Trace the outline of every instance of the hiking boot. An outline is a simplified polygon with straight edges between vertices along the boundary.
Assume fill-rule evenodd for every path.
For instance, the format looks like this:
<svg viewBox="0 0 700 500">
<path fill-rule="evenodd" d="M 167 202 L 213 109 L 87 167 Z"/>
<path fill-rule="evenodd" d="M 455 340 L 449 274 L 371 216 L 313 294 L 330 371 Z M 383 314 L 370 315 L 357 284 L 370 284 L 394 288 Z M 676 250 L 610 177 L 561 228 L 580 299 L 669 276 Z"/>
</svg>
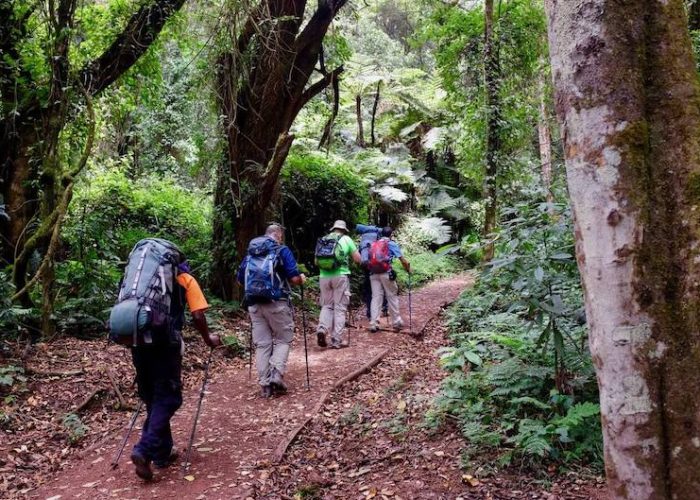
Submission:
<svg viewBox="0 0 700 500">
<path fill-rule="evenodd" d="M 400 332 L 404 325 L 403 326 L 403 322 L 401 322 L 394 324 L 393 327 L 394 332 Z"/>
<path fill-rule="evenodd" d="M 269 385 L 263 385 L 265 386 L 261 386 L 261 397 L 267 399 L 272 397 L 272 387 Z"/>
<path fill-rule="evenodd" d="M 138 477 L 146 481 L 151 481 L 153 478 L 153 473 L 150 466 L 150 460 L 146 459 L 140 452 L 134 451 L 131 455 L 131 460 L 135 467 L 135 471 Z"/>
<path fill-rule="evenodd" d="M 375 325 L 373 325 L 369 327 L 369 332 L 372 333 L 376 333 L 378 331 L 378 327 Z"/>
<path fill-rule="evenodd" d="M 171 465 L 176 462 L 179 457 L 179 454 L 176 450 L 172 449 L 169 455 L 166 459 L 162 460 L 153 460 L 153 464 L 156 468 L 161 469 L 165 468 Z"/>
<path fill-rule="evenodd" d="M 326 347 L 327 345 L 326 339 L 325 337 L 325 333 L 321 331 L 320 331 L 318 332 L 317 333 L 317 338 L 318 346 L 322 347 Z"/>
<path fill-rule="evenodd" d="M 275 368 L 271 369 L 270 382 L 270 386 L 273 391 L 277 392 L 282 394 L 287 393 L 287 387 L 283 380 L 282 374 Z"/>
</svg>

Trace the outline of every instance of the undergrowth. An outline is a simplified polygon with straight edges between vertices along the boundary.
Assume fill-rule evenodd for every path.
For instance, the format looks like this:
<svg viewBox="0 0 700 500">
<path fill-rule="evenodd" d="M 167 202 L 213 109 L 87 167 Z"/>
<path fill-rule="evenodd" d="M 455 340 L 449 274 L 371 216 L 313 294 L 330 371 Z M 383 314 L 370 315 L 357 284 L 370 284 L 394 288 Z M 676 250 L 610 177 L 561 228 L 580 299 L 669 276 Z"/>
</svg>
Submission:
<svg viewBox="0 0 700 500">
<path fill-rule="evenodd" d="M 449 321 L 453 346 L 441 349 L 441 363 L 449 373 L 427 417 L 428 424 L 435 427 L 449 420 L 458 425 L 466 441 L 465 456 L 467 462 L 480 456 L 496 457 L 496 465 L 540 466 L 546 463 L 557 463 L 566 467 L 589 466 L 598 469 L 602 463 L 602 447 L 597 386 L 588 348 L 579 277 L 573 254 L 573 236 L 570 212 L 562 206 L 548 207 L 544 205 L 522 205 L 508 211 L 499 240 L 497 258 L 481 270 L 474 287 L 464 293 L 452 309 Z"/>
</svg>

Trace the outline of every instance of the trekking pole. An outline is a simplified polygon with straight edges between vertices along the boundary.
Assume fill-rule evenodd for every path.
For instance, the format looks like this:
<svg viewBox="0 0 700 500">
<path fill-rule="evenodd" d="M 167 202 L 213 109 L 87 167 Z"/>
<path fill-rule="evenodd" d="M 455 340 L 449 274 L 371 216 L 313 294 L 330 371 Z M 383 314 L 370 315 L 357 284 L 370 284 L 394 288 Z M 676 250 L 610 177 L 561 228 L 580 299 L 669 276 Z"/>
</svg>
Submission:
<svg viewBox="0 0 700 500">
<path fill-rule="evenodd" d="M 128 429 L 126 434 L 123 439 L 120 447 L 116 456 L 111 464 L 113 470 L 117 468 L 119 460 L 122 454 L 139 414 L 143 404 L 141 399 L 133 415 Z"/>
<path fill-rule="evenodd" d="M 304 294 L 304 286 L 305 285 L 301 284 L 301 300 L 302 320 L 303 330 L 304 344 L 306 367 L 306 383 L 307 391 L 310 390 L 310 386 L 309 365 L 308 358 L 307 335 L 306 337 L 307 330 L 306 315 L 305 311 Z"/>
<path fill-rule="evenodd" d="M 253 330 L 252 319 L 249 333 L 249 380 L 251 380 L 252 376 L 252 369 L 253 347 Z"/>
<path fill-rule="evenodd" d="M 208 378 L 209 369 L 214 349 L 211 347 L 209 356 L 205 366 L 204 374 L 204 378 L 197 407 L 192 430 L 182 470 L 183 474 L 186 473 L 189 463 L 189 459 L 195 435 L 197 425 L 205 392 L 205 390 Z"/>
<path fill-rule="evenodd" d="M 412 337 L 413 336 L 412 325 L 412 308 L 411 281 L 411 274 L 409 271 L 408 276 L 408 296 L 409 318 L 409 333 Z"/>
</svg>

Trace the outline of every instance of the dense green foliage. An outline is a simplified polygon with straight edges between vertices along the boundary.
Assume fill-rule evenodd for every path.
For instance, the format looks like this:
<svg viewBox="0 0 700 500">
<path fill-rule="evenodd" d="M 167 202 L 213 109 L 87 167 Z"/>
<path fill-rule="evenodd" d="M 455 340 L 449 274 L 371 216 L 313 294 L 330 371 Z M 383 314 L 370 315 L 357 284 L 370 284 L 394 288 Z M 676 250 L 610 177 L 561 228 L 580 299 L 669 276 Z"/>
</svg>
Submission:
<svg viewBox="0 0 700 500">
<path fill-rule="evenodd" d="M 290 236 L 288 243 L 299 252 L 304 262 L 311 264 L 316 240 L 329 232 L 335 220 L 344 219 L 350 226 L 367 220 L 368 198 L 366 182 L 352 170 L 349 164 L 337 157 L 314 152 L 302 152 L 293 152 L 288 158 L 282 174 L 281 190 L 282 194 L 282 220 Z"/>
<path fill-rule="evenodd" d="M 87 323 L 96 326 L 106 319 L 107 310 L 114 301 L 125 258 L 138 240 L 148 236 L 163 237 L 176 243 L 185 253 L 197 275 L 206 278 L 209 269 L 208 244 L 211 232 L 210 217 L 211 208 L 205 196 L 195 190 L 185 188 L 166 178 L 154 177 L 128 178 L 123 168 L 115 167 L 91 175 L 75 197 L 64 229 L 65 255 L 57 267 L 57 280 L 60 300 L 56 305 L 58 316 L 66 328 Z"/>
<path fill-rule="evenodd" d="M 571 220 L 568 210 L 558 204 L 557 211 L 550 214 L 546 204 L 520 206 L 510 212 L 502 232 L 498 258 L 479 274 L 476 285 L 463 295 L 452 311 L 451 320 L 453 347 L 442 349 L 442 364 L 450 372 L 430 417 L 432 423 L 439 423 L 447 416 L 455 417 L 468 443 L 467 454 L 486 448 L 498 449 L 499 464 L 504 465 L 514 462 L 536 463 L 545 460 L 560 460 L 567 464 L 584 463 L 600 464 L 602 456 L 596 381 L 587 346 L 587 334 L 583 326 L 582 297 L 578 273 L 574 259 Z"/>
</svg>

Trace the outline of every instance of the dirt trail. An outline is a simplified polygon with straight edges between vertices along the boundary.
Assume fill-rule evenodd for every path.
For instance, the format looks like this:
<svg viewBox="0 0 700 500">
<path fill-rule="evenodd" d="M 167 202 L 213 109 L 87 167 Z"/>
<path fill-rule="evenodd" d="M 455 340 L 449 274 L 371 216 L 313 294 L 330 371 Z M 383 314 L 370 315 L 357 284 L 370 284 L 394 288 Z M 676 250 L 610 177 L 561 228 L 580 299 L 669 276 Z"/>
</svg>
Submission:
<svg viewBox="0 0 700 500">
<path fill-rule="evenodd" d="M 257 470 L 268 466 L 275 449 L 286 440 L 290 433 L 310 416 L 322 397 L 336 382 L 396 343 L 397 335 L 407 335 L 384 331 L 373 334 L 368 333 L 366 319 L 355 317 L 356 328 L 350 328 L 350 348 L 334 350 L 318 348 L 310 326 L 308 336 L 311 389 L 306 391 L 303 337 L 298 333 L 290 356 L 288 373 L 285 378 L 290 388 L 288 396 L 266 400 L 259 398 L 255 375 L 249 380 L 247 370 L 228 368 L 212 374 L 203 406 L 187 479 L 183 475 L 180 466 L 156 471 L 154 482 L 144 483 L 136 477 L 129 459 L 129 452 L 139 433 L 140 418 L 117 470 L 113 471 L 109 465 L 123 436 L 117 433 L 103 445 L 80 458 L 29 494 L 30 498 L 59 500 L 84 498 L 97 499 L 108 498 L 131 499 L 153 498 L 210 499 L 229 499 L 256 496 L 255 476 Z M 419 332 L 439 313 L 443 306 L 453 301 L 470 282 L 470 276 L 466 274 L 432 283 L 412 294 L 413 332 Z M 184 393 L 184 404 L 173 419 L 172 424 L 176 446 L 180 451 L 186 446 L 199 393 L 198 387 Z M 408 301 L 406 296 L 401 297 L 401 310 L 408 327 Z M 297 325 L 301 326 L 301 318 L 297 318 Z M 125 415 L 124 426 L 129 422 Z"/>
</svg>

